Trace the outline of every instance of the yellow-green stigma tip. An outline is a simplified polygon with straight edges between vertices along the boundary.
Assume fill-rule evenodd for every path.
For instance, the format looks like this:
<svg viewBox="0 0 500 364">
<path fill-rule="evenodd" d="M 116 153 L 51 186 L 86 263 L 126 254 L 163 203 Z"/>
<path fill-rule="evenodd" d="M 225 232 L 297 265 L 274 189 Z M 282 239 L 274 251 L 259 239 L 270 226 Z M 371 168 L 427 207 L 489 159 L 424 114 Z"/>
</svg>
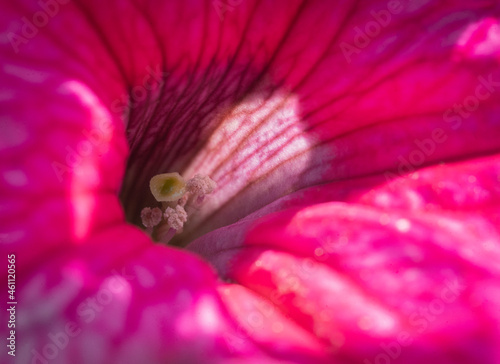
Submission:
<svg viewBox="0 0 500 364">
<path fill-rule="evenodd" d="M 183 197 L 186 192 L 186 183 L 182 177 L 179 173 L 175 172 L 173 173 L 166 173 L 157 175 L 153 177 L 150 181 L 150 188 L 151 192 L 157 201 L 162 202 L 176 201 Z"/>
</svg>

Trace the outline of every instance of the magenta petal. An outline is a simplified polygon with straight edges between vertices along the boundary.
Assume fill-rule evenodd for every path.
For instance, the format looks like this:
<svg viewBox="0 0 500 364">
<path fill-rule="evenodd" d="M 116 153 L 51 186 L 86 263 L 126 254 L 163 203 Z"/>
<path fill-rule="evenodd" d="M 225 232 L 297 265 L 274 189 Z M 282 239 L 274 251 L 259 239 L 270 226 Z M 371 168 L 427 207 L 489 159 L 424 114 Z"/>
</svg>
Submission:
<svg viewBox="0 0 500 364">
<path fill-rule="evenodd" d="M 500 174 L 498 155 L 445 166 L 436 166 L 422 169 L 412 177 L 387 183 L 383 177 L 369 178 L 333 183 L 300 191 L 283 198 L 236 224 L 212 232 L 192 244 L 189 249 L 198 251 L 214 264 L 223 277 L 250 288 L 280 308 L 289 319 L 300 324 L 334 347 L 336 355 L 347 362 L 380 361 L 387 355 L 406 363 L 417 363 L 428 360 L 444 363 L 495 362 L 499 359 L 500 324 L 498 283 L 500 276 L 500 233 L 498 226 L 500 190 L 497 185 Z"/>
</svg>

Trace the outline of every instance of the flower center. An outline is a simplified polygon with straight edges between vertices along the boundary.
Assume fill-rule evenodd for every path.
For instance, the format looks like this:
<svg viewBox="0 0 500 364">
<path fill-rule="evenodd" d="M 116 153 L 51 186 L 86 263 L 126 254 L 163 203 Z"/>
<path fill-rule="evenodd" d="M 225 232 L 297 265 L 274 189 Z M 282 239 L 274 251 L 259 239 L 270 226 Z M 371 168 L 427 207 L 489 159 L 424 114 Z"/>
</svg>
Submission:
<svg viewBox="0 0 500 364">
<path fill-rule="evenodd" d="M 182 184 L 177 177 L 154 177 L 175 170 L 187 180 L 185 187 L 192 201 L 186 205 L 187 219 L 182 228 L 182 233 L 177 232 L 169 243 L 184 246 L 209 231 L 234 223 L 275 200 L 301 187 L 301 174 L 308 166 L 313 143 L 303 124 L 298 96 L 278 82 L 260 72 L 252 77 L 246 66 L 243 70 L 233 65 L 231 70 L 211 74 L 210 70 L 202 77 L 169 74 L 159 95 L 151 98 L 127 112 L 127 132 L 130 148 L 130 154 L 120 196 L 128 221 L 144 229 L 141 212 L 145 207 L 154 208 L 159 201 L 158 196 L 167 196 L 176 191 L 180 194 L 172 199 L 178 202 L 182 195 Z M 195 192 L 203 184 L 198 179 L 207 176 L 218 183 L 210 198 L 204 198 L 205 193 Z M 153 178 L 161 178 L 154 192 L 147 186 Z M 161 213 L 165 215 L 166 207 L 176 208 L 179 203 L 168 206 L 161 206 Z M 205 189 L 215 188 L 208 183 Z M 155 231 L 152 236 L 159 240 Z"/>
<path fill-rule="evenodd" d="M 180 174 L 176 172 L 156 175 L 150 180 L 150 189 L 157 202 L 162 202 L 162 208 L 156 207 L 146 207 L 142 209 L 141 214 L 142 225 L 146 228 L 146 232 L 152 236 L 152 238 L 163 243 L 168 244 L 175 234 L 181 233 L 184 225 L 188 218 L 188 210 L 191 214 L 196 212 L 196 207 L 202 203 L 206 195 L 212 193 L 216 186 L 216 184 L 210 177 L 197 174 L 186 183 Z"/>
</svg>

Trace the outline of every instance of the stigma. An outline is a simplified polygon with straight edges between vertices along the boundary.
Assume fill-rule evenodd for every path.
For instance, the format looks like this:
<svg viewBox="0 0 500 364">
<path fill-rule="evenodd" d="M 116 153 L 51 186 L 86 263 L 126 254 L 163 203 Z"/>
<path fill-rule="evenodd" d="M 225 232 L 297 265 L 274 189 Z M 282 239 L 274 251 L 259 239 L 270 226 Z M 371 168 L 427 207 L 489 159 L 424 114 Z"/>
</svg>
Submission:
<svg viewBox="0 0 500 364">
<path fill-rule="evenodd" d="M 168 173 L 156 175 L 150 179 L 150 188 L 151 192 L 157 201 L 162 202 L 176 201 L 183 197 L 186 191 L 186 183 L 180 174 L 175 172 L 176 173 Z"/>
<path fill-rule="evenodd" d="M 186 182 L 178 172 L 154 175 L 150 181 L 150 190 L 157 202 L 161 203 L 161 207 L 146 207 L 141 210 L 141 219 L 147 233 L 154 239 L 167 244 L 176 234 L 182 232 L 184 224 L 188 221 L 189 215 L 197 211 L 199 206 L 203 201 L 206 195 L 210 194 L 216 189 L 217 185 L 210 177 L 197 174 Z"/>
</svg>

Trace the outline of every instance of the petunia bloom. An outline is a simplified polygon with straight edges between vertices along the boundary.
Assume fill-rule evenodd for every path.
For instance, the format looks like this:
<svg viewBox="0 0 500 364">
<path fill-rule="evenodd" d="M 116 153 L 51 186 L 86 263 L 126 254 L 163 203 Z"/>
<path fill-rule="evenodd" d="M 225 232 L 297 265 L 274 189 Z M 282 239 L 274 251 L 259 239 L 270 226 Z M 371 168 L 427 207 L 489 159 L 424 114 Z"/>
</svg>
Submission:
<svg viewBox="0 0 500 364">
<path fill-rule="evenodd" d="M 33 364 L 73 363 L 361 363 L 365 364 L 416 363 L 500 363 L 500 207 L 500 67 L 499 1 L 417 1 L 246 0 L 170 1 L 22 0 L 1 3 L 0 132 L 0 235 L 4 282 L 9 282 L 8 310 L 2 310 L 2 324 L 15 323 L 6 330 L 1 361 Z M 186 202 L 181 228 L 167 245 L 153 241 L 143 227 L 152 228 L 161 216 L 143 208 L 160 208 L 148 185 L 153 176 L 176 172 L 186 180 L 206 176 L 215 181 L 209 194 Z"/>
</svg>

